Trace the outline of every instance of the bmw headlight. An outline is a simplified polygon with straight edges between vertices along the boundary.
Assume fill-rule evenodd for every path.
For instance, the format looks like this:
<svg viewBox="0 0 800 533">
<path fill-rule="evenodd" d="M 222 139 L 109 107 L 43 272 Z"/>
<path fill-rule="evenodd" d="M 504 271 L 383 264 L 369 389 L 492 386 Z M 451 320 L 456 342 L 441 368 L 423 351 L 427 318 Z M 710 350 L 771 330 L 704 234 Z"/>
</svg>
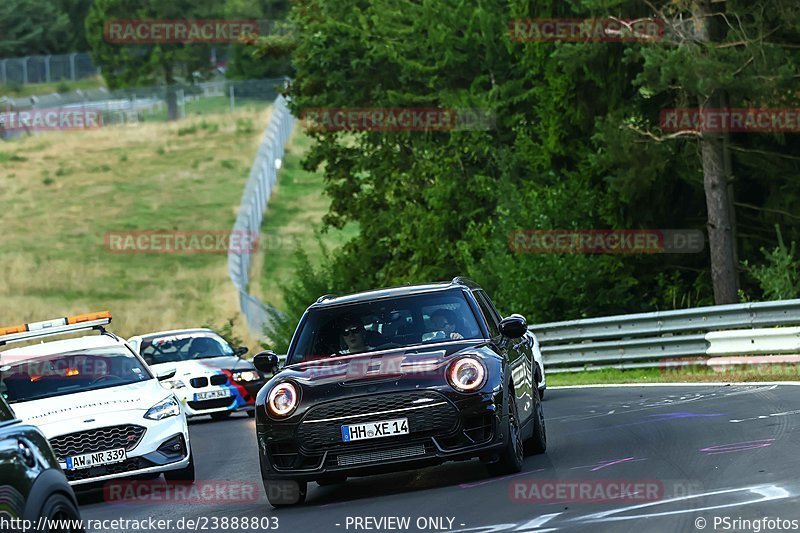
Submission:
<svg viewBox="0 0 800 533">
<path fill-rule="evenodd" d="M 145 413 L 144 418 L 152 420 L 161 420 L 170 417 L 179 415 L 181 411 L 180 405 L 173 396 L 170 396 L 153 406 Z"/>
<path fill-rule="evenodd" d="M 262 379 L 258 371 L 252 370 L 247 371 L 238 371 L 232 373 L 232 380 L 238 382 L 248 382 L 257 381 Z"/>
<path fill-rule="evenodd" d="M 486 368 L 482 362 L 476 358 L 472 357 L 463 357 L 453 362 L 448 368 L 447 373 L 447 377 L 448 381 L 453 388 L 460 392 L 471 392 L 480 388 L 484 384 L 486 376 Z"/>
<path fill-rule="evenodd" d="M 187 387 L 181 380 L 166 380 L 161 382 L 163 387 L 171 390 L 174 389 L 179 389 Z"/>
<path fill-rule="evenodd" d="M 266 405 L 270 414 L 276 417 L 285 417 L 292 413 L 299 403 L 299 395 L 296 387 L 291 382 L 283 382 L 273 387 L 268 395 Z"/>
</svg>

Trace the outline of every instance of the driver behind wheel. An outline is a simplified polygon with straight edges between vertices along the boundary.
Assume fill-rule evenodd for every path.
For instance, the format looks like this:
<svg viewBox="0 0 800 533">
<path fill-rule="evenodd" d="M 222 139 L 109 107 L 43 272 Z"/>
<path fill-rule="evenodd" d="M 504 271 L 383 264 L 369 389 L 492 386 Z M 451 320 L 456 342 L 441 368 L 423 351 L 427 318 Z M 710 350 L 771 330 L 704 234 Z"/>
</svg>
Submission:
<svg viewBox="0 0 800 533">
<path fill-rule="evenodd" d="M 345 354 L 353 354 L 375 349 L 371 346 L 366 343 L 366 332 L 364 326 L 359 319 L 352 317 L 348 317 L 342 324 L 340 331 L 343 340 L 347 348 L 340 353 Z"/>
<path fill-rule="evenodd" d="M 446 338 L 456 340 L 464 339 L 464 335 L 457 331 L 458 318 L 454 312 L 447 309 L 439 309 L 432 313 L 431 318 L 435 330 L 441 331 L 445 333 Z"/>
</svg>

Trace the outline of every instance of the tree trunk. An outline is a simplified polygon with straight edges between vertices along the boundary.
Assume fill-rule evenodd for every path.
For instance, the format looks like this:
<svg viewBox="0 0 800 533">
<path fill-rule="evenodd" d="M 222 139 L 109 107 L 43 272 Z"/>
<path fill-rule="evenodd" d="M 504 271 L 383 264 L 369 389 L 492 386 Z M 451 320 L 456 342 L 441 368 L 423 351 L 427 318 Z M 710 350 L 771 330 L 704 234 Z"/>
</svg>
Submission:
<svg viewBox="0 0 800 533">
<path fill-rule="evenodd" d="M 173 75 L 172 65 L 166 64 L 164 68 L 166 88 L 166 97 L 168 120 L 171 121 L 176 121 L 178 118 L 178 109 L 177 94 L 174 86 L 175 82 Z"/>
<path fill-rule="evenodd" d="M 732 189 L 729 182 L 730 170 L 726 153 L 727 147 L 724 141 L 724 135 L 716 132 L 703 132 L 700 143 L 708 219 L 708 230 L 712 281 L 715 301 L 716 304 L 738 303 L 737 263 L 736 244 L 734 237 Z M 713 11 L 709 0 L 694 0 L 692 7 L 696 37 L 702 42 L 708 43 L 719 39 L 719 27 L 714 27 Z M 719 108 L 726 104 L 726 100 L 716 91 L 707 98 L 700 97 L 699 102 L 700 112 L 705 108 Z"/>
</svg>

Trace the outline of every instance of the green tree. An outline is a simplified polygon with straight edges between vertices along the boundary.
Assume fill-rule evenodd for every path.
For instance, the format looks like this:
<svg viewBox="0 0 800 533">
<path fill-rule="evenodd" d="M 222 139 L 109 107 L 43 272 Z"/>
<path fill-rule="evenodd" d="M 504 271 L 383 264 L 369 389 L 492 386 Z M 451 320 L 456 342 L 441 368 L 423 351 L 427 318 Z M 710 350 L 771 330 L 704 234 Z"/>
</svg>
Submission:
<svg viewBox="0 0 800 533">
<path fill-rule="evenodd" d="M 59 9 L 58 5 L 48 0 L 4 0 L 0 5 L 0 57 L 14 57 L 60 53 L 72 51 L 66 44 L 69 40 L 70 32 L 70 21 L 67 15 Z"/>
<path fill-rule="evenodd" d="M 180 82 L 191 83 L 198 77 L 203 77 L 211 71 L 211 45 L 203 43 L 120 44 L 107 42 L 104 35 L 105 22 L 116 20 L 180 20 L 221 18 L 220 3 L 213 0 L 180 0 L 168 2 L 157 0 L 94 0 L 86 20 L 86 33 L 95 63 L 102 67 L 104 77 L 110 88 L 114 89 L 161 83 L 165 87 L 169 120 L 176 120 L 178 113 L 176 87 Z"/>
</svg>

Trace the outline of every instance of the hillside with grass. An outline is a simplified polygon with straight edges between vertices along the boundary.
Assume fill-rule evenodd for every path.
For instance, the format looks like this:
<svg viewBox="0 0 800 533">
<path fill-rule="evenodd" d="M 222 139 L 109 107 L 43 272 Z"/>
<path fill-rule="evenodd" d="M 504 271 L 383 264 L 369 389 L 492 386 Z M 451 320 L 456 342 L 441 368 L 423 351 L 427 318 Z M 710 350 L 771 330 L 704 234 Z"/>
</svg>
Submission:
<svg viewBox="0 0 800 533">
<path fill-rule="evenodd" d="M 133 230 L 228 231 L 233 225 L 244 186 L 270 111 L 241 108 L 237 112 L 185 119 L 176 123 L 150 123 L 110 127 L 92 131 L 43 133 L 3 144 L 0 148 L 0 188 L 2 195 L 0 251 L 0 324 L 14 324 L 109 308 L 114 316 L 114 331 L 126 336 L 161 329 L 196 326 L 209 322 L 219 324 L 238 313 L 237 295 L 227 276 L 226 254 L 132 254 L 110 253 L 103 238 L 107 232 Z M 247 337 L 245 328 L 238 327 L 241 336 Z"/>
</svg>

